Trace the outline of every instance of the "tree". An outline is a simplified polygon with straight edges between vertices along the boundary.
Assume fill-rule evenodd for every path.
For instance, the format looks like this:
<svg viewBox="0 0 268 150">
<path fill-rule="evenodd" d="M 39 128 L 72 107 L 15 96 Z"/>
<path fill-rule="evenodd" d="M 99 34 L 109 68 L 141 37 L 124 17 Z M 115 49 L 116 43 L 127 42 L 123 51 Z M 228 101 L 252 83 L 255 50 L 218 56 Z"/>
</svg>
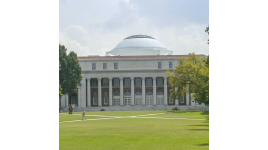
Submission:
<svg viewBox="0 0 268 150">
<path fill-rule="evenodd" d="M 67 55 L 66 52 L 67 50 L 64 45 L 59 45 L 59 57 L 60 63 L 59 80 L 62 90 L 62 94 L 70 94 L 74 92 L 74 89 L 76 89 L 78 84 L 82 79 L 81 72 L 81 68 L 78 60 L 77 59 L 77 54 L 72 51 Z"/>
<path fill-rule="evenodd" d="M 59 98 L 61 98 L 63 94 L 62 95 L 62 90 L 61 85 L 59 80 Z M 59 66 L 60 67 L 60 64 L 59 62 Z M 59 68 L 59 70 L 61 69 Z"/>
<path fill-rule="evenodd" d="M 172 87 L 173 88 L 169 91 L 171 92 L 171 96 L 175 99 L 179 99 L 181 95 L 185 95 L 187 93 L 185 92 L 193 93 L 194 98 L 199 104 L 204 103 L 207 105 L 209 104 L 209 68 L 207 62 L 208 59 L 199 57 L 194 54 L 195 53 L 190 53 L 187 58 L 181 58 L 177 59 L 179 65 L 176 68 L 173 72 L 167 71 L 168 77 Z"/>
<path fill-rule="evenodd" d="M 207 32 L 209 36 L 209 26 L 207 27 L 206 28 L 205 32 Z M 209 40 L 208 38 L 208 43 L 206 44 L 209 44 Z"/>
</svg>

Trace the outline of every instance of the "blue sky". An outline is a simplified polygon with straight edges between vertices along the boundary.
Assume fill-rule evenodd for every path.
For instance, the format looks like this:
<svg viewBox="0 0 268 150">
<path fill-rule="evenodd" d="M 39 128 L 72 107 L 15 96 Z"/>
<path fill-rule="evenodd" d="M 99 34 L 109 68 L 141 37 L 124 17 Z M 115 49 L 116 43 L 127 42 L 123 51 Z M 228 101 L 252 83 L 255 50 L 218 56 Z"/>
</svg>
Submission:
<svg viewBox="0 0 268 150">
<path fill-rule="evenodd" d="M 65 45 L 68 51 L 75 51 L 79 56 L 94 55 L 105 55 L 105 52 L 113 49 L 120 41 L 129 36 L 139 34 L 148 35 L 153 37 L 164 45 L 168 49 L 173 51 L 173 54 L 187 54 L 193 52 L 197 54 L 209 54 L 209 47 L 206 40 L 210 37 L 204 31 L 209 23 L 209 0 L 160 0 L 105 0 L 93 1 L 79 0 L 75 1 L 67 0 L 59 0 L 59 43 Z"/>
</svg>

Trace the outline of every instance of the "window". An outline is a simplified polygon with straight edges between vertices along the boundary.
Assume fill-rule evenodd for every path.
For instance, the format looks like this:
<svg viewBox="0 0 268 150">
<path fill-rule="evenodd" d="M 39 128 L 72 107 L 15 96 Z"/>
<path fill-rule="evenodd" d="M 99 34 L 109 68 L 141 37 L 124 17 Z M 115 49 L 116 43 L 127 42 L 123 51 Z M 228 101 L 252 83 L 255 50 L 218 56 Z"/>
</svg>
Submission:
<svg viewBox="0 0 268 150">
<path fill-rule="evenodd" d="M 136 79 L 135 80 L 135 85 L 137 86 L 141 86 L 141 80 L 142 79 L 138 78 Z"/>
<path fill-rule="evenodd" d="M 107 70 L 107 63 L 103 63 L 103 70 Z"/>
<path fill-rule="evenodd" d="M 108 96 L 106 91 L 103 96 L 105 106 L 106 105 L 108 105 Z"/>
<path fill-rule="evenodd" d="M 103 79 L 103 86 L 109 86 L 109 80 L 107 79 Z"/>
<path fill-rule="evenodd" d="M 162 69 L 162 63 L 160 62 L 158 62 L 158 69 Z"/>
<path fill-rule="evenodd" d="M 119 86 L 119 79 L 114 79 L 114 86 Z"/>
<path fill-rule="evenodd" d="M 93 105 L 97 105 L 98 103 L 98 97 L 96 92 L 94 92 L 93 95 Z"/>
<path fill-rule="evenodd" d="M 184 103 L 184 98 L 181 94 L 180 97 L 180 103 Z"/>
<path fill-rule="evenodd" d="M 157 78 L 157 85 L 162 86 L 163 84 L 163 78 Z"/>
<path fill-rule="evenodd" d="M 147 86 L 151 86 L 152 84 L 152 78 L 146 78 L 146 84 Z"/>
<path fill-rule="evenodd" d="M 169 62 L 169 69 L 172 69 L 173 67 L 173 62 Z"/>
<path fill-rule="evenodd" d="M 118 63 L 114 63 L 114 69 L 118 69 Z"/>
<path fill-rule="evenodd" d="M 96 79 L 92 79 L 92 86 L 98 86 L 98 80 Z"/>
<path fill-rule="evenodd" d="M 170 95 L 169 99 L 169 103 L 172 104 L 174 103 L 174 101 L 172 97 Z"/>
<path fill-rule="evenodd" d="M 92 63 L 92 70 L 96 70 L 96 63 Z"/>
<path fill-rule="evenodd" d="M 124 79 L 125 81 L 125 86 L 130 86 L 130 79 Z"/>
<path fill-rule="evenodd" d="M 106 95 L 104 95 L 104 104 L 107 105 L 108 105 L 108 96 Z"/>
</svg>

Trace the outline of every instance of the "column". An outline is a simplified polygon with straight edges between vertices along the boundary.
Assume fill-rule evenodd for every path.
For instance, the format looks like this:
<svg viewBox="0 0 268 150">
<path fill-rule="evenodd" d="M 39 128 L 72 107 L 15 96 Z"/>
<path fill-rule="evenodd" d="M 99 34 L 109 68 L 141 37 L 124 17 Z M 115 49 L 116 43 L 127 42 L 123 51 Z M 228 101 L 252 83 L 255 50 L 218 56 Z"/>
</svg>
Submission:
<svg viewBox="0 0 268 150">
<path fill-rule="evenodd" d="M 142 104 L 145 105 L 145 93 L 146 95 L 145 90 L 145 77 L 142 77 Z"/>
<path fill-rule="evenodd" d="M 88 78 L 87 81 L 87 107 L 91 107 L 91 91 L 90 80 L 92 79 Z"/>
<path fill-rule="evenodd" d="M 189 87 L 190 86 L 186 85 L 186 105 L 189 105 Z"/>
<path fill-rule="evenodd" d="M 168 78 L 164 77 L 164 105 L 168 105 L 167 100 L 168 100 L 167 95 L 168 95 L 167 86 L 167 79 Z"/>
<path fill-rule="evenodd" d="M 134 77 L 130 77 L 131 81 L 131 105 L 134 106 Z"/>
<path fill-rule="evenodd" d="M 123 94 L 124 96 L 123 89 L 123 77 L 118 78 L 120 79 L 120 106 L 123 106 Z"/>
<path fill-rule="evenodd" d="M 78 107 L 81 107 L 81 90 L 80 92 L 81 87 L 79 86 L 77 86 L 78 90 Z"/>
<path fill-rule="evenodd" d="M 101 97 L 102 99 L 101 90 L 101 79 L 103 78 L 98 78 L 98 106 L 101 107 L 102 105 L 101 101 L 102 103 L 102 101 Z"/>
<path fill-rule="evenodd" d="M 81 85 L 80 92 L 81 92 L 80 95 L 81 93 L 80 106 L 84 108 L 85 106 L 86 108 L 86 78 L 83 77 L 81 81 Z"/>
<path fill-rule="evenodd" d="M 112 79 L 114 78 L 110 77 L 109 80 L 109 106 L 112 106 Z"/>
<path fill-rule="evenodd" d="M 153 105 L 156 105 L 156 77 L 152 77 L 153 79 Z"/>
<path fill-rule="evenodd" d="M 65 96 L 65 107 L 68 107 L 69 103 L 68 105 L 68 99 L 69 97 L 67 93 Z"/>
</svg>

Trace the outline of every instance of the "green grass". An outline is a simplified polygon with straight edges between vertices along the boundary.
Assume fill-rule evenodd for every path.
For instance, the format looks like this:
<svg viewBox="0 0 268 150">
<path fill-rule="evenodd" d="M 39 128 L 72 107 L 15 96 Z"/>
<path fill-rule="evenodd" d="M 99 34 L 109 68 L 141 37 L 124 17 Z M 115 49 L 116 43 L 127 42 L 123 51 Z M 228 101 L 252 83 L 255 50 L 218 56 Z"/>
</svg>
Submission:
<svg viewBox="0 0 268 150">
<path fill-rule="evenodd" d="M 104 115 L 102 116 L 86 116 L 87 119 L 105 118 L 105 116 L 120 116 L 124 117 L 160 113 L 165 113 L 163 114 L 144 116 L 140 116 L 140 118 L 116 118 L 101 120 L 91 120 L 72 122 L 61 122 L 64 121 L 81 120 L 82 118 L 81 112 L 74 112 L 74 115 L 59 114 L 60 121 L 59 128 L 59 149 L 75 149 L 79 150 L 84 149 L 110 149 L 114 150 L 137 149 L 169 149 L 192 150 L 196 150 L 209 149 L 209 115 L 208 111 L 177 111 L 175 112 L 159 111 L 101 111 L 99 112 L 86 112 L 86 115 Z M 186 118 L 184 119 L 171 119 L 149 118 L 143 118 L 146 117 L 178 118 Z M 203 119 L 201 120 L 190 120 L 192 119 Z"/>
</svg>

